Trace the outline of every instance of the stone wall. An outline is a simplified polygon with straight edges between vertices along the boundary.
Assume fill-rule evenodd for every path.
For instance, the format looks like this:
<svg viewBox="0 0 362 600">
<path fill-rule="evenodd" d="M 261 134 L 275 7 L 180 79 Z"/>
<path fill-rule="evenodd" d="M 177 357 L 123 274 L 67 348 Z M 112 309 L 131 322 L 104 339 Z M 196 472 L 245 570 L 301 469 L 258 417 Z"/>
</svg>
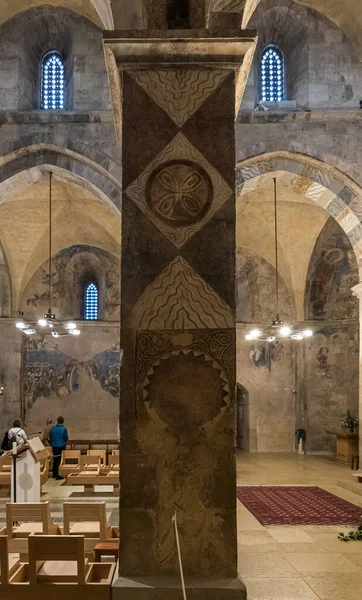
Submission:
<svg viewBox="0 0 362 600">
<path fill-rule="evenodd" d="M 41 73 L 41 59 L 48 50 L 58 50 L 65 59 L 66 108 L 76 110 L 110 110 L 110 98 L 102 45 L 102 31 L 84 18 L 70 11 L 55 6 L 42 6 L 27 11 L 15 17 L 0 27 L 0 55 L 1 59 L 0 96 L 0 110 L 30 110 L 39 108 L 40 97 L 39 88 Z M 91 86 L 92 93 L 88 94 Z"/>
<path fill-rule="evenodd" d="M 259 64 L 262 51 L 268 44 L 276 44 L 283 52 L 285 59 L 286 100 L 295 101 L 299 108 L 310 109 L 324 107 L 333 108 L 346 107 L 358 107 L 362 96 L 362 66 L 358 55 L 353 45 L 336 25 L 317 12 L 302 6 L 291 0 L 269 0 L 262 3 L 255 13 L 249 25 L 257 29 L 259 38 L 257 50 L 248 83 L 248 91 L 242 105 L 242 111 L 253 109 L 251 88 L 254 88 L 254 104 L 259 101 Z"/>
</svg>

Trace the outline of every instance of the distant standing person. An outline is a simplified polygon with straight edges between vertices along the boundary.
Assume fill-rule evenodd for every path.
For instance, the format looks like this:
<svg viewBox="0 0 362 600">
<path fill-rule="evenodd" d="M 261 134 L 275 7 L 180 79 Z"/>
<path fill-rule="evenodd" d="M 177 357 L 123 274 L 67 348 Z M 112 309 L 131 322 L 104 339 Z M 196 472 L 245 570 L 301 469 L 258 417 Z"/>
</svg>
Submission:
<svg viewBox="0 0 362 600">
<path fill-rule="evenodd" d="M 50 442 L 50 431 L 52 427 L 52 419 L 47 417 L 45 427 L 43 433 L 42 440 L 43 444 L 45 447 L 49 447 L 51 445 Z"/>
<path fill-rule="evenodd" d="M 68 433 L 66 428 L 64 425 L 64 419 L 61 415 L 57 419 L 57 424 L 51 428 L 50 433 L 50 443 L 52 448 L 53 460 L 53 478 L 57 480 L 65 479 L 59 475 L 59 467 L 61 462 L 62 452 L 66 448 L 66 444 L 68 440 Z"/>
<path fill-rule="evenodd" d="M 9 430 L 8 435 L 8 437 L 9 443 L 15 440 L 18 446 L 22 445 L 26 443 L 28 438 L 23 428 L 22 428 L 20 420 L 15 420 L 13 423 L 13 427 Z"/>
</svg>

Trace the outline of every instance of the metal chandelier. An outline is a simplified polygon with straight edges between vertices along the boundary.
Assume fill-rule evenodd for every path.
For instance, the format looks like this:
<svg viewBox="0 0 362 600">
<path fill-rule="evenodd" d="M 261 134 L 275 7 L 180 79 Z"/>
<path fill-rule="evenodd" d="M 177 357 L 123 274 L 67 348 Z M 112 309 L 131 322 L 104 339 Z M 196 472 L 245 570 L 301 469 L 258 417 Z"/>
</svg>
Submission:
<svg viewBox="0 0 362 600">
<path fill-rule="evenodd" d="M 52 171 L 49 174 L 49 246 L 48 269 L 48 284 L 49 306 L 47 313 L 37 321 L 28 320 L 23 318 L 23 313 L 18 313 L 19 319 L 15 326 L 26 335 L 31 336 L 36 334 L 49 335 L 56 338 L 68 335 L 78 336 L 81 332 L 73 321 L 63 322 L 57 319 L 51 308 L 52 288 Z"/>
<path fill-rule="evenodd" d="M 260 329 L 255 328 L 248 333 L 244 338 L 249 341 L 256 340 L 272 343 L 277 340 L 281 340 L 290 339 L 300 341 L 306 338 L 313 336 L 312 330 L 302 328 L 301 324 L 296 324 L 292 325 L 286 324 L 282 321 L 279 315 L 279 280 L 278 247 L 278 224 L 277 201 L 277 179 L 273 177 L 274 187 L 274 232 L 275 254 L 275 269 L 276 307 L 276 317 L 270 324 Z"/>
</svg>

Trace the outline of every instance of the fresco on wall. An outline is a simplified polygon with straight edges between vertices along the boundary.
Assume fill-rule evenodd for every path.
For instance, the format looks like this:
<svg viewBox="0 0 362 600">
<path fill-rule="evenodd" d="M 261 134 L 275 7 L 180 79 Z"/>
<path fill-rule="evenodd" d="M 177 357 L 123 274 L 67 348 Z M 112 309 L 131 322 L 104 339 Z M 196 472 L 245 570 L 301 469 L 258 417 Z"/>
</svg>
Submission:
<svg viewBox="0 0 362 600">
<path fill-rule="evenodd" d="M 306 289 L 306 314 L 308 319 L 345 319 L 358 318 L 358 300 L 352 295 L 351 288 L 359 282 L 357 261 L 349 239 L 332 216 L 322 230 L 318 238 L 313 251 L 309 266 Z"/>
<path fill-rule="evenodd" d="M 54 419 L 61 414 L 67 420 L 72 436 L 84 438 L 91 437 L 115 438 L 118 413 L 120 386 L 120 363 L 122 354 L 118 343 L 119 333 L 118 327 L 92 328 L 90 333 L 83 332 L 81 338 L 75 340 L 70 337 L 58 339 L 39 337 L 26 340 L 26 346 L 24 352 L 24 389 L 25 421 L 29 431 L 41 431 L 45 420 L 49 416 Z"/>
<path fill-rule="evenodd" d="M 257 367 L 262 367 L 267 368 L 270 372 L 272 369 L 272 363 L 276 361 L 280 361 L 283 355 L 284 345 L 280 342 L 277 341 L 273 343 L 261 343 L 255 347 L 252 348 L 250 352 L 249 357 L 253 365 Z"/>
<path fill-rule="evenodd" d="M 92 281 L 97 283 L 99 290 L 99 315 L 101 320 L 118 320 L 120 313 L 120 285 L 119 262 L 116 257 L 101 249 L 84 245 L 68 247 L 55 255 L 52 262 L 52 292 L 51 305 L 54 311 L 62 318 L 83 318 L 84 307 L 83 302 L 85 286 Z M 47 310 L 49 303 L 48 285 L 49 281 L 48 266 L 45 262 L 36 272 L 24 291 L 22 303 L 27 315 L 36 314 Z"/>
<path fill-rule="evenodd" d="M 273 301 L 275 297 L 275 268 L 263 258 L 244 248 L 238 248 L 236 258 L 237 296 L 237 310 L 236 312 L 237 322 L 253 323 L 266 322 L 272 321 L 275 317 L 276 308 Z M 287 287 L 280 277 L 279 282 L 280 314 L 284 321 L 293 318 L 294 311 L 292 298 Z"/>
</svg>

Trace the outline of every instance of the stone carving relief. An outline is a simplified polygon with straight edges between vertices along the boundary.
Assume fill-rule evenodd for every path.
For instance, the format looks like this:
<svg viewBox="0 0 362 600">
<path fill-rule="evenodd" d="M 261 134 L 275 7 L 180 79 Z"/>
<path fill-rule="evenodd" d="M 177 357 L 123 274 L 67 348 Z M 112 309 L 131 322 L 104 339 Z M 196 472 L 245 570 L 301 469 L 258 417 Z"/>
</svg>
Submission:
<svg viewBox="0 0 362 600">
<path fill-rule="evenodd" d="M 217 547 L 221 524 L 220 513 L 221 500 L 215 487 L 215 478 L 226 472 L 220 456 L 220 447 L 225 449 L 226 456 L 233 430 L 234 417 L 233 408 L 235 382 L 234 371 L 235 333 L 230 331 L 195 331 L 191 332 L 142 332 L 138 335 L 136 344 L 137 434 L 138 442 L 144 453 L 157 453 L 157 502 L 167 517 L 177 508 L 179 525 L 186 556 L 185 568 L 189 572 L 211 572 L 221 558 L 212 549 Z M 177 555 L 174 542 L 174 534 L 167 518 L 163 518 L 159 528 L 156 550 L 160 564 L 166 569 L 177 567 Z M 190 564 L 190 557 L 200 556 L 200 565 Z M 207 533 L 207 547 L 201 543 Z M 195 530 L 203 534 L 195 536 Z"/>
<path fill-rule="evenodd" d="M 131 74 L 136 81 L 169 116 L 176 124 L 179 127 L 183 126 L 187 120 L 191 117 L 207 98 L 217 87 L 222 80 L 227 76 L 228 72 L 220 69 L 212 69 L 200 68 L 198 69 L 175 69 L 144 71 L 134 71 Z"/>
<path fill-rule="evenodd" d="M 217 170 L 209 162 L 187 139 L 183 134 L 179 133 L 146 168 L 141 174 L 126 190 L 127 195 L 133 200 L 142 211 L 177 248 L 181 247 L 205 224 L 210 221 L 216 212 L 229 199 L 233 192 Z"/>
<path fill-rule="evenodd" d="M 231 12 L 242 13 L 244 9 L 245 4 L 245 0 L 212 0 L 212 6 L 211 10 L 214 12 Z"/>
<path fill-rule="evenodd" d="M 206 282 L 203 278 L 196 273 L 186 260 L 179 256 L 147 287 L 134 308 L 133 323 L 136 328 L 141 329 L 153 330 L 202 329 L 233 328 L 235 324 L 234 316 L 230 308 Z"/>
<path fill-rule="evenodd" d="M 167 224 L 174 227 L 186 226 L 196 223 L 204 217 L 211 206 L 213 190 L 211 181 L 207 173 L 198 164 L 185 160 L 183 161 L 173 161 L 162 165 L 152 173 L 149 179 L 147 189 L 147 199 L 150 209 L 156 216 Z"/>
</svg>

